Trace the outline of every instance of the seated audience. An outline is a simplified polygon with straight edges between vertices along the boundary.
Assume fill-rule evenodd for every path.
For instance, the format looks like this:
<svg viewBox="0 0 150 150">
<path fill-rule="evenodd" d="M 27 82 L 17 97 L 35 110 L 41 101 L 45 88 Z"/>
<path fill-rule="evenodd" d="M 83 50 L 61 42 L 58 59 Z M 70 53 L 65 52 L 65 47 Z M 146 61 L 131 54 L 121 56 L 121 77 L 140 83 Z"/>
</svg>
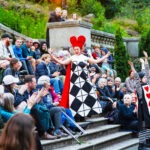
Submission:
<svg viewBox="0 0 150 150">
<path fill-rule="evenodd" d="M 99 101 L 100 99 L 100 103 L 102 107 L 103 112 L 109 112 L 107 111 L 111 110 L 113 102 L 112 97 L 111 99 L 111 94 L 109 92 L 108 88 L 106 86 L 106 79 L 102 78 L 100 78 L 98 82 L 97 91 L 99 96 L 100 94 Z"/>
<path fill-rule="evenodd" d="M 102 64 L 102 68 L 103 68 L 105 72 L 106 70 L 107 76 L 113 76 L 113 70 L 111 68 L 110 64 L 111 64 L 113 60 L 112 61 L 112 56 L 111 55 L 106 59 L 104 60 Z M 101 52 L 102 57 L 103 57 L 108 53 L 108 49 L 107 48 L 103 48 L 102 47 Z M 111 57 L 110 58 L 110 56 L 111 56 Z"/>
<path fill-rule="evenodd" d="M 127 94 L 128 93 L 131 94 L 129 93 L 134 93 L 136 84 L 134 77 L 134 73 L 131 69 L 129 72 L 129 77 L 126 78 L 125 82 L 127 90 Z"/>
<path fill-rule="evenodd" d="M 14 95 L 13 95 L 10 93 L 4 93 L 3 97 L 2 106 L 1 105 L 0 110 L 1 108 L 0 113 L 4 122 L 7 122 L 13 115 L 17 113 L 17 111 L 14 106 Z M 30 114 L 30 112 L 31 108 L 35 105 L 36 101 L 36 93 L 34 93 L 28 100 L 27 105 L 24 109 L 23 112 L 29 114 Z"/>
<path fill-rule="evenodd" d="M 41 57 L 43 54 L 49 54 L 48 49 L 46 42 L 42 42 L 40 46 Z"/>
<path fill-rule="evenodd" d="M 21 61 L 22 65 L 22 69 L 26 70 L 28 74 L 33 74 L 33 68 L 30 61 L 31 58 L 30 57 L 24 58 L 22 54 L 22 48 L 21 50 L 22 40 L 18 38 L 17 40 L 16 38 L 15 45 L 13 47 L 14 54 L 16 58 L 20 61 Z"/>
<path fill-rule="evenodd" d="M 34 40 L 36 41 L 33 41 L 33 45 L 35 48 L 35 52 L 34 50 L 35 54 L 35 59 L 37 59 L 35 60 L 40 59 L 41 55 L 40 49 L 38 48 L 40 48 L 40 44 L 38 40 Z"/>
<path fill-rule="evenodd" d="M 30 74 L 34 75 L 35 73 L 36 68 L 35 65 L 36 65 L 35 60 L 35 51 L 34 53 L 31 49 L 32 44 L 33 46 L 33 40 L 31 39 L 26 39 L 26 41 L 22 46 L 21 44 L 22 54 L 23 58 L 25 58 L 30 61 L 33 69 L 31 73 Z"/>
<path fill-rule="evenodd" d="M 6 69 L 9 64 L 10 60 L 15 57 L 14 53 L 12 49 L 12 46 L 10 44 L 10 37 L 11 39 L 10 35 L 5 33 L 6 34 L 2 34 L 0 44 L 0 68 Z"/>
<path fill-rule="evenodd" d="M 119 119 L 123 129 L 135 131 L 138 131 L 138 124 L 137 113 L 137 109 L 133 103 L 132 105 L 132 99 L 131 95 L 127 94 L 125 94 L 123 100 L 123 104 L 120 106 L 119 111 Z"/>
<path fill-rule="evenodd" d="M 57 78 L 54 77 L 58 76 L 59 72 L 54 72 L 52 75 L 50 68 L 49 69 L 50 59 L 50 55 L 48 54 L 44 54 L 43 56 L 42 54 L 41 60 L 42 58 L 42 62 L 36 66 L 36 78 L 38 79 L 40 76 L 45 75 L 49 76 L 51 78 L 50 82 L 52 86 L 53 86 L 56 93 L 60 95 L 61 95 L 63 88 L 63 84 L 61 80 Z"/>
</svg>

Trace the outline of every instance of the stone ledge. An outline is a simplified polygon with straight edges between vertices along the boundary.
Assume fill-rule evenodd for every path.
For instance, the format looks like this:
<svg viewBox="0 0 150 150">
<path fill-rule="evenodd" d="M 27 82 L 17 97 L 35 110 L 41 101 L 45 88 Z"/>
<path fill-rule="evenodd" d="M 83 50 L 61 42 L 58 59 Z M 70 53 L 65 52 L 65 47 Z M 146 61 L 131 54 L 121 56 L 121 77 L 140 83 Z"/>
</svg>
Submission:
<svg viewBox="0 0 150 150">
<path fill-rule="evenodd" d="M 16 36 L 19 37 L 20 37 L 24 39 L 30 38 L 26 36 L 11 29 L 12 28 L 7 27 L 4 25 L 0 23 L 0 31 L 2 31 L 3 33 L 3 31 Z"/>
<path fill-rule="evenodd" d="M 92 25 L 93 24 L 82 21 L 67 21 L 63 22 L 59 22 L 47 23 L 47 27 L 50 29 L 55 28 L 59 28 L 74 27 L 83 27 L 89 29 L 93 28 L 92 27 Z"/>
</svg>

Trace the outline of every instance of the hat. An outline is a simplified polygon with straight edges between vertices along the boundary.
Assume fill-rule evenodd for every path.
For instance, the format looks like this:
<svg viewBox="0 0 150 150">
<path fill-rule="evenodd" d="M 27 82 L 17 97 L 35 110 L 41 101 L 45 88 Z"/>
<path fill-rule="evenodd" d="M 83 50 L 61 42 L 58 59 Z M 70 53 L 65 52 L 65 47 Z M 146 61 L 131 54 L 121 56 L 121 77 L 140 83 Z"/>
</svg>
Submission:
<svg viewBox="0 0 150 150">
<path fill-rule="evenodd" d="M 39 44 L 41 43 L 36 39 L 34 39 L 33 42 L 34 45 L 36 43 Z"/>
<path fill-rule="evenodd" d="M 38 85 L 42 85 L 46 83 L 49 84 L 50 84 L 50 78 L 47 76 L 44 75 L 42 76 L 38 79 Z"/>
<path fill-rule="evenodd" d="M 145 73 L 141 72 L 138 73 L 140 78 L 142 79 L 145 75 Z"/>
<path fill-rule="evenodd" d="M 3 79 L 3 80 L 4 85 L 9 85 L 13 83 L 18 83 L 19 81 L 19 79 L 14 77 L 11 75 L 6 75 Z"/>
<path fill-rule="evenodd" d="M 2 34 L 1 38 L 3 39 L 4 38 L 11 38 L 9 34 L 3 33 L 5 34 Z"/>
<path fill-rule="evenodd" d="M 72 47 L 80 47 L 80 50 L 82 48 L 86 40 L 85 36 L 81 35 L 77 38 L 74 36 L 70 37 L 70 42 L 72 45 Z"/>
<path fill-rule="evenodd" d="M 101 50 L 105 52 L 107 54 L 108 53 L 108 49 L 105 47 L 104 46 Z"/>
</svg>

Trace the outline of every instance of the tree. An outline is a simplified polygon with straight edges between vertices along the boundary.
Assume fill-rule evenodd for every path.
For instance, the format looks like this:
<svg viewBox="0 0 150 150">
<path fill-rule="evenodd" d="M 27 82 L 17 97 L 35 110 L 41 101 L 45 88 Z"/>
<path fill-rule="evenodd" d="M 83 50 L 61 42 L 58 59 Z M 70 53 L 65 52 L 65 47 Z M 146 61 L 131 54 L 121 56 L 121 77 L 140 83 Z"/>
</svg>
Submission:
<svg viewBox="0 0 150 150">
<path fill-rule="evenodd" d="M 116 31 L 115 38 L 115 45 L 114 52 L 115 64 L 115 68 L 119 77 L 121 77 L 122 80 L 125 81 L 125 79 L 128 75 L 128 72 L 130 68 L 127 61 L 131 58 L 130 57 L 127 51 L 123 42 L 123 41 L 122 35 L 120 29 L 119 27 Z"/>
<path fill-rule="evenodd" d="M 140 39 L 139 44 L 139 55 L 140 57 L 144 55 L 141 54 L 143 54 L 143 50 L 147 52 L 150 57 L 150 29 L 148 29 L 148 30 L 145 34 L 144 32 Z"/>
</svg>

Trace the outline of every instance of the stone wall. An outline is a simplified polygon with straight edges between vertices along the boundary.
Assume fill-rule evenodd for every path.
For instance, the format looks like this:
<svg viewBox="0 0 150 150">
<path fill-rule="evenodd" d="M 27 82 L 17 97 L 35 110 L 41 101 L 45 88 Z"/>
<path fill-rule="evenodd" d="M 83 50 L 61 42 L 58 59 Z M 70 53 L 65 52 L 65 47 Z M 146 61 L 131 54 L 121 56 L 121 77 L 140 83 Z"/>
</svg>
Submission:
<svg viewBox="0 0 150 150">
<path fill-rule="evenodd" d="M 49 39 L 50 47 L 51 47 L 58 50 L 59 49 L 60 49 L 63 47 L 71 46 L 69 40 L 70 36 L 76 35 L 77 36 L 82 35 L 86 36 L 86 43 L 87 47 L 91 47 L 93 45 L 98 45 L 109 48 L 114 49 L 114 40 L 115 36 L 112 34 L 92 29 L 92 24 L 82 21 L 68 21 L 66 22 L 62 22 L 48 23 L 47 26 L 49 29 L 50 41 Z M 131 57 L 138 57 L 138 38 L 122 38 L 124 39 L 124 43 Z"/>
<path fill-rule="evenodd" d="M 30 37 L 28 37 L 13 30 L 8 27 L 7 27 L 4 25 L 0 23 L 0 35 L 4 33 L 9 33 L 12 37 L 19 38 L 17 37 L 24 39 L 24 40 L 28 38 Z"/>
</svg>

